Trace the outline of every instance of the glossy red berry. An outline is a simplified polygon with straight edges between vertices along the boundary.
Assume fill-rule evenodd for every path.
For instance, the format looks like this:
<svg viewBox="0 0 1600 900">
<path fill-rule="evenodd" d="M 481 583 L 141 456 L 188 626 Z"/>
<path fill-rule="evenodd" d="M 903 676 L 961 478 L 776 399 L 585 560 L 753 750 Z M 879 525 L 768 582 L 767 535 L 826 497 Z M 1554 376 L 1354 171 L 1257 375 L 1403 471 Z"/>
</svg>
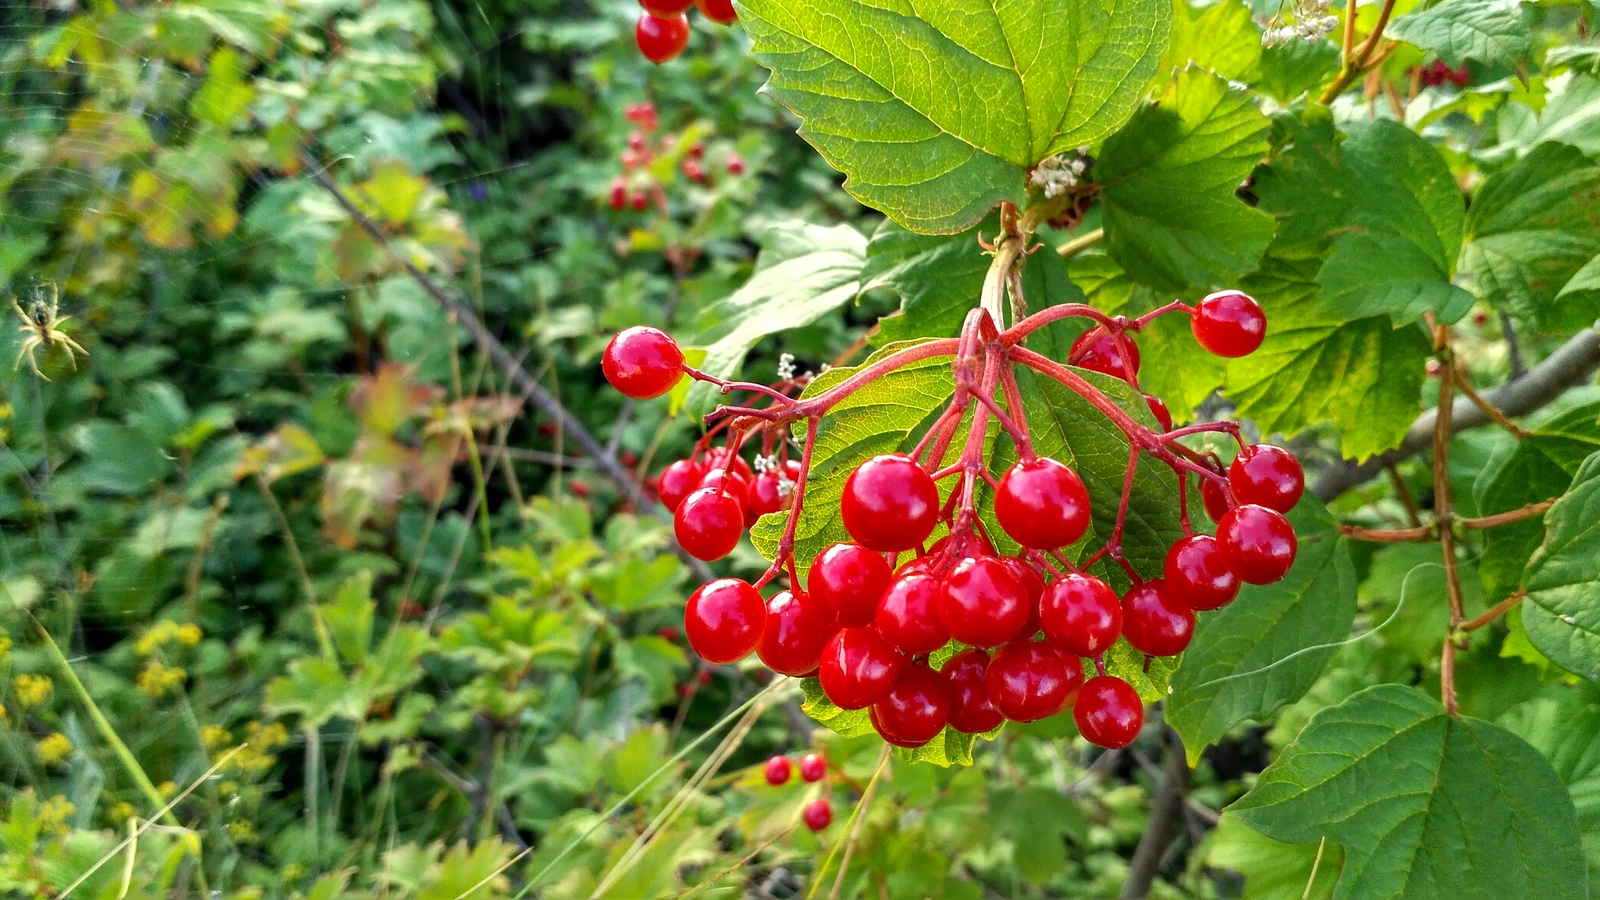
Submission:
<svg viewBox="0 0 1600 900">
<path fill-rule="evenodd" d="M 811 831 L 816 832 L 824 830 L 831 824 L 833 815 L 828 798 L 815 798 L 805 806 L 802 817 L 806 825 Z"/>
<path fill-rule="evenodd" d="M 730 553 L 738 543 L 744 526 L 744 512 L 738 500 L 715 487 L 697 489 L 684 499 L 674 513 L 674 531 L 680 546 L 693 557 L 707 562 L 720 559 Z"/>
<path fill-rule="evenodd" d="M 799 767 L 802 780 L 808 783 L 814 783 L 822 780 L 827 775 L 827 763 L 825 757 L 817 753 L 811 753 L 803 756 Z"/>
<path fill-rule="evenodd" d="M 637 212 L 643 212 L 649 207 L 649 196 L 643 191 L 637 191 L 633 193 L 630 201 L 633 210 Z"/>
<path fill-rule="evenodd" d="M 1005 563 L 994 557 L 966 558 L 956 564 L 944 578 L 938 605 L 938 617 L 952 638 L 966 644 L 979 647 L 992 647 L 1012 639 L 1023 626 L 1028 617 L 1026 588 Z"/>
<path fill-rule="evenodd" d="M 1098 657 L 1114 644 L 1122 629 L 1122 608 L 1117 596 L 1110 586 L 1097 577 L 1080 573 L 1068 573 L 1057 579 L 1046 589 L 1040 608 L 1040 622 L 1046 637 L 1061 651 L 1075 657 Z"/>
<path fill-rule="evenodd" d="M 1200 482 L 1200 491 L 1206 514 L 1215 522 L 1220 522 L 1234 504 L 1230 502 L 1230 492 L 1214 479 L 1201 477 Z"/>
<path fill-rule="evenodd" d="M 741 157 L 735 155 L 729 157 L 726 164 L 729 174 L 736 176 L 742 175 L 745 170 L 745 164 Z"/>
<path fill-rule="evenodd" d="M 770 786 L 780 786 L 787 783 L 791 777 L 793 767 L 789 759 L 784 756 L 774 756 L 767 761 L 764 771 L 765 779 Z"/>
<path fill-rule="evenodd" d="M 951 688 L 951 705 L 949 725 L 959 731 L 970 734 L 984 734 L 1003 724 L 1004 717 L 990 702 L 985 674 L 991 657 L 985 650 L 970 648 L 953 655 L 945 664 L 942 670 Z"/>
<path fill-rule="evenodd" d="M 936 578 L 922 574 L 895 577 L 881 597 L 875 616 L 875 627 L 882 636 L 906 654 L 914 656 L 926 655 L 943 646 L 949 641 L 949 634 L 938 618 L 937 611 L 940 583 Z"/>
<path fill-rule="evenodd" d="M 1086 488 L 1077 474 L 1063 463 L 1047 457 L 1039 457 L 1029 461 L 1016 463 L 1002 478 L 995 495 L 995 514 L 1001 526 L 1009 536 L 1025 547 L 1046 550 L 1068 546 L 1082 537 L 1090 522 L 1090 502 Z"/>
<path fill-rule="evenodd" d="M 769 470 L 758 474 L 750 485 L 749 496 L 749 509 L 757 516 L 778 512 L 786 507 L 792 491 L 792 480 L 788 488 L 784 487 L 784 478 L 777 470 Z"/>
<path fill-rule="evenodd" d="M 619 177 L 611 183 L 608 195 L 608 202 L 611 209 L 619 211 L 625 208 L 628 198 L 627 186 L 624 180 Z"/>
<path fill-rule="evenodd" d="M 1114 335 L 1097 326 L 1076 339 L 1069 352 L 1069 364 L 1126 380 L 1137 377 L 1141 361 L 1139 350 L 1131 335 Z"/>
<path fill-rule="evenodd" d="M 951 692 L 947 678 L 921 662 L 907 665 L 886 695 L 871 706 L 869 720 L 886 742 L 899 747 L 919 747 L 929 742 L 943 730 L 949 719 L 951 700 Z"/>
<path fill-rule="evenodd" d="M 664 332 L 647 326 L 633 326 L 618 333 L 607 346 L 602 359 L 602 368 L 607 381 L 624 395 L 637 400 L 653 399 L 671 391 L 681 378 L 684 358 L 676 342 Z"/>
<path fill-rule="evenodd" d="M 699 587 L 690 597 L 685 608 L 685 631 L 691 647 L 707 662 L 721 664 L 736 662 L 755 650 L 763 631 L 767 608 L 759 594 L 749 583 L 733 578 L 722 578 Z"/>
<path fill-rule="evenodd" d="M 1292 566 L 1297 552 L 1297 540 L 1291 524 L 1280 512 L 1257 505 L 1242 505 L 1229 513 L 1218 526 L 1217 537 L 1223 563 L 1242 580 L 1252 584 L 1270 584 L 1282 579 Z"/>
<path fill-rule="evenodd" d="M 636 42 L 642 54 L 653 63 L 661 64 L 678 56 L 686 47 L 689 36 L 689 23 L 684 15 L 659 16 L 646 11 L 638 21 L 635 32 Z"/>
<path fill-rule="evenodd" d="M 1239 503 L 1260 505 L 1286 514 L 1295 507 L 1303 493 L 1305 484 L 1303 468 L 1294 454 L 1283 448 L 1266 444 L 1259 444 L 1243 448 L 1231 465 L 1229 471 L 1229 484 L 1233 495 Z"/>
<path fill-rule="evenodd" d="M 726 468 L 748 481 L 754 477 L 753 469 L 744 459 L 733 454 L 728 447 L 719 447 L 710 450 L 705 454 L 704 462 L 706 469 Z"/>
<path fill-rule="evenodd" d="M 860 627 L 873 623 L 881 597 L 892 579 L 891 568 L 882 555 L 854 544 L 838 543 L 828 547 L 816 558 L 808 576 L 810 594 L 830 606 L 842 627 Z"/>
<path fill-rule="evenodd" d="M 1194 612 L 1187 606 L 1171 596 L 1162 580 L 1152 579 L 1129 590 L 1122 600 L 1123 622 L 1123 634 L 1132 648 L 1151 656 L 1173 656 L 1182 652 L 1191 641 L 1196 621 Z"/>
<path fill-rule="evenodd" d="M 765 623 L 757 650 L 758 656 L 767 667 L 776 673 L 796 677 L 807 676 L 818 668 L 824 647 L 838 629 L 831 608 L 807 594 L 782 591 L 767 601 Z"/>
<path fill-rule="evenodd" d="M 916 548 L 928 537 L 936 523 L 939 507 L 938 491 L 930 475 L 909 457 L 897 454 L 887 454 L 874 457 L 862 463 L 847 479 L 841 501 L 841 511 L 845 527 L 856 541 L 871 550 L 899 552 Z"/>
<path fill-rule="evenodd" d="M 1045 590 L 1044 580 L 1032 566 L 1023 560 L 1013 557 L 1003 557 L 1002 560 L 1017 578 L 1024 588 L 1027 599 L 1027 619 L 1012 640 L 1030 639 L 1040 630 L 1039 612 L 1041 599 Z"/>
<path fill-rule="evenodd" d="M 844 709 L 863 709 L 882 698 L 894 684 L 906 662 L 906 657 L 873 629 L 863 628 L 844 628 L 832 637 L 824 649 L 819 670 L 819 678 L 824 694 L 836 705 Z"/>
<path fill-rule="evenodd" d="M 639 5 L 646 11 L 662 17 L 682 15 L 695 5 L 694 0 L 639 0 Z"/>
<path fill-rule="evenodd" d="M 694 0 L 695 5 L 705 17 L 718 24 L 727 25 L 737 20 L 737 15 L 731 0 Z"/>
<path fill-rule="evenodd" d="M 675 511 L 689 493 L 698 488 L 706 473 L 705 468 L 701 463 L 691 460 L 678 460 L 668 465 L 660 475 L 657 484 L 658 497 L 668 510 Z"/>
<path fill-rule="evenodd" d="M 1080 733 L 1092 743 L 1110 749 L 1118 749 L 1128 746 L 1138 735 L 1144 720 L 1143 703 L 1136 690 L 1124 680 L 1111 676 L 1098 676 L 1087 681 L 1080 689 L 1074 703 L 1073 716 Z"/>
<path fill-rule="evenodd" d="M 1241 580 L 1224 564 L 1216 538 L 1209 535 L 1195 534 L 1177 541 L 1170 549 L 1164 562 L 1164 582 L 1169 594 L 1192 609 L 1198 611 L 1216 610 L 1230 603 L 1238 594 Z"/>
<path fill-rule="evenodd" d="M 1000 713 L 1012 721 L 1029 722 L 1052 716 L 1061 710 L 1071 694 L 1083 681 L 1083 671 L 1077 660 L 1065 657 L 1048 643 L 1039 641 L 1018 641 L 1007 644 L 996 652 L 986 671 L 986 685 L 991 702 Z"/>
<path fill-rule="evenodd" d="M 1228 358 L 1236 358 L 1251 355 L 1261 344 L 1265 336 L 1266 317 L 1259 303 L 1247 294 L 1233 289 L 1209 294 L 1197 304 L 1191 322 L 1193 334 L 1202 347 L 1216 355 Z"/>
<path fill-rule="evenodd" d="M 1172 431 L 1174 423 L 1173 418 L 1168 407 L 1160 398 L 1150 394 L 1143 394 L 1144 398 L 1147 405 L 1163 432 Z"/>
</svg>

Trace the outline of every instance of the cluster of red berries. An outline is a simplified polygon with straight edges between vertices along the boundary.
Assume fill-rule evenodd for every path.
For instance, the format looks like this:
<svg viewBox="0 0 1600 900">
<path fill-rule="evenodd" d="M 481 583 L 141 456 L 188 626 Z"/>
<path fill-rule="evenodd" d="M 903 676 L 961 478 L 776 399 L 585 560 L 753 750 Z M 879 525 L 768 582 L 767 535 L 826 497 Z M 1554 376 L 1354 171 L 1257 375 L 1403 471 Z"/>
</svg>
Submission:
<svg viewBox="0 0 1600 900">
<path fill-rule="evenodd" d="M 618 157 L 624 173 L 612 181 L 608 190 L 608 203 L 611 209 L 618 211 L 630 208 L 636 212 L 642 212 L 649 208 L 653 199 L 658 209 L 665 209 L 666 197 L 659 182 L 650 173 L 650 166 L 660 155 L 674 151 L 676 140 L 673 135 L 658 135 L 659 124 L 655 104 L 648 102 L 629 105 L 625 114 L 637 127 L 627 138 L 627 147 Z M 696 142 L 679 161 L 679 169 L 687 180 L 709 186 L 713 180 L 707 166 L 705 144 Z M 730 175 L 738 177 L 745 172 L 745 163 L 739 155 L 730 153 L 724 159 L 725 168 Z"/>
<path fill-rule="evenodd" d="M 696 589 L 685 608 L 685 633 L 692 648 L 710 663 L 732 663 L 754 652 L 774 673 L 817 678 L 827 699 L 844 710 L 866 709 L 876 731 L 892 745 L 917 748 L 949 727 L 969 735 L 991 732 L 1005 721 L 1032 722 L 1070 710 L 1081 734 L 1102 747 L 1124 747 L 1143 726 L 1143 704 L 1134 686 L 1107 671 L 1103 656 L 1120 637 L 1148 658 L 1179 655 L 1192 639 L 1197 612 L 1219 609 L 1234 600 L 1242 583 L 1269 584 L 1287 575 L 1298 546 L 1287 517 L 1305 489 L 1303 471 L 1292 453 L 1271 445 L 1244 446 L 1228 468 L 1175 443 L 1185 434 L 1220 430 L 1238 438 L 1238 426 L 1224 423 L 1173 429 L 1159 402 L 1147 397 L 1162 431 L 1146 430 L 1072 370 L 1018 346 L 1027 333 L 1056 318 L 1079 314 L 1099 322 L 1072 346 L 1067 363 L 1138 384 L 1139 352 L 1130 334 L 1156 315 L 1186 310 L 1199 344 L 1224 358 L 1248 355 L 1261 344 L 1266 318 L 1254 298 L 1226 290 L 1190 306 L 1176 302 L 1140 320 L 1111 319 L 1078 305 L 1044 311 L 999 334 L 984 310 L 975 311 L 961 341 L 931 341 L 874 364 L 816 397 L 797 401 L 772 388 L 723 382 L 687 367 L 675 342 L 661 331 L 637 326 L 621 332 L 607 349 L 602 365 L 610 382 L 627 395 L 643 399 L 668 392 L 684 373 L 723 386 L 768 395 L 773 407 L 741 410 L 753 429 L 804 417 L 810 424 L 801 462 L 765 457 L 758 476 L 737 455 L 741 432 L 727 446 L 671 464 L 657 485 L 684 550 L 708 562 L 728 554 L 758 515 L 789 509 L 788 527 L 771 570 L 754 585 L 736 578 L 718 578 Z M 958 395 L 913 453 L 876 455 L 852 469 L 843 485 L 839 513 L 852 542 L 832 544 L 813 559 L 803 585 L 791 554 L 817 423 L 831 403 L 889 365 L 946 351 L 956 359 Z M 1102 548 L 1075 565 L 1063 554 L 1089 531 L 1091 499 L 1082 479 L 1069 465 L 1033 452 L 1019 402 L 1006 414 L 993 398 L 1018 396 L 1006 360 L 1055 377 L 1094 402 L 1129 438 L 1132 453 L 1114 530 Z M 1203 504 L 1219 525 L 1215 537 L 1191 529 L 1185 493 L 1180 493 L 1185 536 L 1170 546 L 1160 578 L 1143 578 L 1120 553 L 1135 460 L 1148 451 L 1183 476 L 1200 475 Z M 983 436 L 990 415 L 999 419 L 1022 458 L 998 479 L 987 472 Z M 974 493 L 981 482 L 992 490 L 994 522 L 1022 550 L 1015 556 L 1000 555 L 975 510 Z M 1089 569 L 1103 559 L 1121 565 L 1132 585 L 1121 595 Z M 968 406 L 975 408 L 966 446 L 954 465 L 940 466 Z M 757 589 L 786 570 L 790 585 L 765 601 Z M 959 482 L 942 500 L 938 482 L 957 475 Z M 949 532 L 928 547 L 940 524 Z"/>
<path fill-rule="evenodd" d="M 688 9 L 696 6 L 702 15 L 714 22 L 724 25 L 732 24 L 738 18 L 731 0 L 639 0 L 642 12 L 635 29 L 636 42 L 641 53 L 653 63 L 660 64 L 677 57 L 686 47 L 689 36 Z"/>
<path fill-rule="evenodd" d="M 811 831 L 820 831 L 828 827 L 833 817 L 831 803 L 828 797 L 824 796 L 809 801 L 803 809 L 802 819 Z M 768 784 L 775 787 L 783 786 L 790 781 L 795 767 L 787 756 L 772 756 L 765 765 L 764 776 Z M 803 783 L 817 783 L 827 777 L 828 765 L 826 758 L 817 753 L 809 753 L 802 758 L 798 766 Z"/>
<path fill-rule="evenodd" d="M 1470 71 L 1464 63 L 1460 68 L 1452 67 L 1440 59 L 1435 59 L 1429 63 L 1419 68 L 1419 78 L 1422 85 L 1430 87 L 1437 87 L 1451 81 L 1458 87 L 1466 87 L 1470 80 Z"/>
</svg>

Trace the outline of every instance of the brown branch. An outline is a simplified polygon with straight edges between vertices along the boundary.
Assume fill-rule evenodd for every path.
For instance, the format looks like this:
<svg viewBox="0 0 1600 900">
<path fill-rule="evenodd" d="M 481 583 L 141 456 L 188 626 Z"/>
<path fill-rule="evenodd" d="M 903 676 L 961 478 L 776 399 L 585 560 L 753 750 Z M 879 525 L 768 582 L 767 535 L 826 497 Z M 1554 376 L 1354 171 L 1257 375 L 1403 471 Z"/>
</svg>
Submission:
<svg viewBox="0 0 1600 900">
<path fill-rule="evenodd" d="M 1458 523 L 1468 528 L 1484 530 L 1542 515 L 1555 504 L 1556 498 L 1534 503 L 1506 512 L 1481 517 L 1457 519 Z"/>
<path fill-rule="evenodd" d="M 1524 591 L 1518 590 L 1483 614 L 1475 618 L 1461 623 L 1458 630 L 1462 632 L 1469 632 L 1483 627 L 1493 622 L 1524 599 L 1526 595 Z"/>
<path fill-rule="evenodd" d="M 1440 412 L 1435 424 L 1432 466 L 1435 496 L 1435 516 L 1439 525 L 1438 534 L 1446 577 L 1447 592 L 1450 610 L 1449 633 L 1454 633 L 1464 618 L 1462 589 L 1452 526 L 1453 513 L 1448 470 L 1449 447 L 1452 435 L 1451 421 L 1454 405 L 1454 391 L 1458 369 L 1451 346 L 1448 326 L 1436 325 L 1434 329 L 1436 352 L 1443 364 L 1441 368 L 1438 405 Z M 1441 668 L 1441 693 L 1446 710 L 1451 716 L 1459 715 L 1454 679 L 1455 642 L 1447 634 L 1442 653 Z"/>
<path fill-rule="evenodd" d="M 1165 851 L 1176 835 L 1181 819 L 1190 776 L 1181 740 L 1169 727 L 1166 755 L 1167 770 L 1158 781 L 1149 821 L 1130 862 L 1128 879 L 1119 895 L 1119 900 L 1145 900 L 1158 874 Z"/>
<path fill-rule="evenodd" d="M 1464 367 L 1458 362 L 1455 368 L 1456 383 L 1462 393 L 1493 422 L 1520 440 L 1529 433 L 1510 419 L 1506 414 L 1483 397 L 1471 387 Z"/>
<path fill-rule="evenodd" d="M 1385 469 L 1397 497 L 1405 509 L 1409 520 L 1414 527 L 1422 524 L 1420 513 L 1416 500 L 1397 468 L 1393 465 L 1388 465 Z"/>
<path fill-rule="evenodd" d="M 1341 525 L 1340 530 L 1342 534 L 1357 540 L 1386 543 L 1431 541 L 1434 537 L 1434 525 L 1420 525 L 1412 528 L 1391 530 L 1371 529 L 1353 525 Z"/>
</svg>

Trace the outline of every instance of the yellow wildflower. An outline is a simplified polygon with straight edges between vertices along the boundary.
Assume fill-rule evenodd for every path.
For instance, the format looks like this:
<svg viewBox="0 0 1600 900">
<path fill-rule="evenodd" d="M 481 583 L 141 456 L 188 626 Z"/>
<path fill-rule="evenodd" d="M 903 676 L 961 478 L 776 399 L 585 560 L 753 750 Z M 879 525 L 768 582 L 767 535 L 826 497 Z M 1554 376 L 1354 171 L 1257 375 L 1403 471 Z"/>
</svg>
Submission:
<svg viewBox="0 0 1600 900">
<path fill-rule="evenodd" d="M 132 804 L 125 802 L 119 802 L 110 808 L 106 814 L 108 821 L 114 825 L 122 825 L 135 815 L 136 811 Z"/>
<path fill-rule="evenodd" d="M 168 667 L 156 660 L 149 660 L 137 677 L 137 688 L 152 699 L 158 699 L 173 689 L 180 687 L 186 682 L 187 674 L 182 667 Z"/>
<path fill-rule="evenodd" d="M 221 725 L 204 725 L 201 730 L 201 737 L 204 747 L 209 751 L 215 751 L 222 748 L 231 746 L 233 742 L 233 734 Z"/>
<path fill-rule="evenodd" d="M 13 690 L 20 704 L 25 708 L 39 705 L 47 701 L 53 690 L 53 683 L 47 676 L 26 674 L 14 677 L 13 682 Z"/>
<path fill-rule="evenodd" d="M 197 646 L 200 642 L 203 636 L 201 629 L 197 626 L 191 623 L 177 627 L 176 636 L 179 643 L 185 646 L 192 647 Z"/>
<path fill-rule="evenodd" d="M 55 795 L 41 804 L 38 811 L 37 818 L 42 831 L 52 834 L 63 834 L 71 830 L 65 823 L 76 811 L 75 806 L 62 795 Z"/>
<path fill-rule="evenodd" d="M 48 765 L 58 762 L 66 758 L 74 748 L 72 741 L 62 733 L 57 732 L 46 736 L 37 742 L 36 748 L 42 762 Z"/>
</svg>

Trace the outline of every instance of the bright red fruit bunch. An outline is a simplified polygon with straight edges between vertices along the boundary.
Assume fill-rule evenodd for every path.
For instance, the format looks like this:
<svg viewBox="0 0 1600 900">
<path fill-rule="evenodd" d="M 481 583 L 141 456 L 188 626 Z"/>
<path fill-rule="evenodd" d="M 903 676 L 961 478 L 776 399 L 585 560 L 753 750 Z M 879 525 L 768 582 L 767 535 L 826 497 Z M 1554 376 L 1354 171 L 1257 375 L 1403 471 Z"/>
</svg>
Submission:
<svg viewBox="0 0 1600 900">
<path fill-rule="evenodd" d="M 802 819 L 811 831 L 822 831 L 832 822 L 832 806 L 827 795 L 810 800 L 802 810 Z M 769 759 L 764 767 L 763 774 L 768 784 L 774 787 L 781 787 L 789 782 L 795 767 L 787 756 L 774 756 Z M 828 764 L 826 758 L 816 752 L 803 756 L 798 766 L 802 780 L 806 783 L 817 783 L 828 776 Z"/>
<path fill-rule="evenodd" d="M 667 209 L 667 197 L 660 182 L 651 172 L 652 164 L 662 156 L 680 155 L 677 168 L 686 179 L 701 185 L 711 185 L 714 180 L 712 171 L 707 168 L 705 144 L 696 142 L 685 151 L 678 147 L 678 138 L 671 134 L 660 134 L 657 110 L 652 102 L 629 104 L 625 115 L 637 128 L 628 136 L 626 149 L 618 155 L 623 174 L 613 179 L 608 188 L 607 201 L 612 210 L 644 212 L 653 205 L 664 214 Z M 721 160 L 729 175 L 738 176 L 745 172 L 745 162 L 736 154 L 729 153 Z"/>
<path fill-rule="evenodd" d="M 718 24 L 727 25 L 736 21 L 737 15 L 731 0 L 639 0 L 642 12 L 635 29 L 636 42 L 642 54 L 656 64 L 664 63 L 678 56 L 686 47 L 689 36 L 688 9 L 696 6 L 702 15 Z"/>
<path fill-rule="evenodd" d="M 648 398 L 670 391 L 683 374 L 771 401 L 764 407 L 721 407 L 694 455 L 667 466 L 657 485 L 684 550 L 708 562 L 728 554 L 759 515 L 787 511 L 786 526 L 772 565 L 757 583 L 722 577 L 697 588 L 686 605 L 685 631 L 692 648 L 710 663 L 733 663 L 753 652 L 776 674 L 818 678 L 822 692 L 840 709 L 866 710 L 877 733 L 896 746 L 921 747 L 949 727 L 968 734 L 989 733 L 1005 721 L 1032 722 L 1070 711 L 1082 735 L 1103 747 L 1126 747 L 1143 727 L 1144 707 L 1135 687 L 1107 670 L 1106 653 L 1120 637 L 1146 657 L 1177 656 L 1191 642 L 1197 614 L 1232 603 L 1242 583 L 1267 584 L 1283 578 L 1296 558 L 1296 536 L 1286 516 L 1305 488 L 1302 470 L 1292 453 L 1271 445 L 1244 445 L 1233 422 L 1174 427 L 1157 400 L 1145 398 L 1159 427 L 1148 428 L 1078 371 L 1097 371 L 1138 387 L 1139 351 L 1132 337 L 1158 315 L 1187 312 L 1199 344 L 1226 358 L 1253 353 L 1265 334 L 1265 317 L 1256 300 L 1228 290 L 1189 306 L 1179 300 L 1141 318 L 1110 317 L 1078 303 L 1055 306 L 999 332 L 989 308 L 973 310 L 960 338 L 921 342 L 874 360 L 815 396 L 792 397 L 793 381 L 770 386 L 722 381 L 688 367 L 672 338 L 652 328 L 627 328 L 608 346 L 603 363 L 610 382 L 629 397 Z M 909 452 L 876 455 L 856 465 L 844 483 L 838 512 L 851 541 L 829 545 L 812 559 L 803 580 L 792 554 L 818 429 L 833 404 L 868 383 L 909 362 L 951 356 L 956 390 L 948 407 Z M 1057 381 L 1083 397 L 1127 438 L 1127 474 L 1108 534 L 1090 553 L 1091 492 L 1070 464 L 1035 453 L 1014 368 L 1021 366 Z M 1157 577 L 1142 575 L 1122 554 L 1122 539 L 1138 460 L 1147 454 L 1177 472 L 1182 537 L 1172 544 Z M 1072 347 L 1065 365 L 1021 346 L 1030 332 L 1072 315 L 1094 323 Z M 1230 467 L 1185 445 L 1180 438 L 1205 431 L 1227 433 L 1242 445 Z M 1198 476 L 1205 508 L 1219 522 L 1215 536 L 1191 528 L 1186 485 Z M 1014 443 L 1018 461 L 1003 472 L 989 472 L 991 421 Z M 803 421 L 806 429 L 800 460 L 789 460 L 784 435 Z M 757 433 L 764 439 L 756 467 L 739 459 L 740 446 Z M 995 524 L 1019 548 L 1014 556 L 998 553 L 989 529 Z M 788 585 L 765 600 L 759 590 L 782 576 Z M 1107 578 L 1114 571 L 1128 584 L 1120 595 Z M 708 450 L 708 441 L 721 434 L 727 444 Z M 969 418 L 962 446 L 951 446 Z"/>
</svg>

